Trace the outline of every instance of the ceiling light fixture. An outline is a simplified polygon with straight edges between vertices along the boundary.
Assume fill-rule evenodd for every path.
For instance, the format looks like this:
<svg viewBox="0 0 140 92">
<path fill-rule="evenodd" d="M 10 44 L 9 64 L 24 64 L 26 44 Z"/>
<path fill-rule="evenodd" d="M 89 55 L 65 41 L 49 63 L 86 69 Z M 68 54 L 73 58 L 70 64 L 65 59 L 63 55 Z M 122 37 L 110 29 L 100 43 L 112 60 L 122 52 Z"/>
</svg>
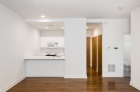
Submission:
<svg viewBox="0 0 140 92">
<path fill-rule="evenodd" d="M 123 9 L 125 7 L 123 6 L 119 6 L 119 9 Z"/>
<path fill-rule="evenodd" d="M 88 28 L 87 26 L 86 28 Z"/>
<path fill-rule="evenodd" d="M 48 29 L 48 27 L 45 28 Z"/>
<path fill-rule="evenodd" d="M 45 16 L 43 15 L 40 17 L 45 18 Z"/>
<path fill-rule="evenodd" d="M 65 28 L 63 27 L 62 27 L 63 29 Z"/>
<path fill-rule="evenodd" d="M 40 4 L 36 1 L 34 1 L 33 4 L 37 5 Z"/>
</svg>

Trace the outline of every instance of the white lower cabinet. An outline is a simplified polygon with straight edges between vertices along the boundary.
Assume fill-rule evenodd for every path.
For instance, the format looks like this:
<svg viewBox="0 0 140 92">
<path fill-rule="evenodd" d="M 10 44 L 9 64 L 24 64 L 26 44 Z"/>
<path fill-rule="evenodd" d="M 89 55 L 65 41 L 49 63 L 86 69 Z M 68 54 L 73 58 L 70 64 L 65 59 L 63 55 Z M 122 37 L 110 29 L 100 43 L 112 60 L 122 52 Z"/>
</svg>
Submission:
<svg viewBox="0 0 140 92">
<path fill-rule="evenodd" d="M 33 59 L 29 60 L 26 60 L 25 63 L 25 71 L 26 69 L 25 74 L 26 72 L 26 77 L 64 77 L 64 75 L 65 69 L 64 71 L 65 67 L 64 69 L 65 64 L 64 61 L 66 60 L 55 60 L 51 59 L 53 60 L 46 59 L 40 60 L 42 59 L 33 60 L 35 59 L 31 60 Z"/>
</svg>

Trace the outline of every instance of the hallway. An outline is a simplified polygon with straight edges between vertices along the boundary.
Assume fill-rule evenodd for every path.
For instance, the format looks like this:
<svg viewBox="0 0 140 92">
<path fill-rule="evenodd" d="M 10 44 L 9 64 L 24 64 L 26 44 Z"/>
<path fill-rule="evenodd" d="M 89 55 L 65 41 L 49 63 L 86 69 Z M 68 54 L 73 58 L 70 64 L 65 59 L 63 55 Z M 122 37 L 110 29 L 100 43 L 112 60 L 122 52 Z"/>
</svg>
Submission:
<svg viewBox="0 0 140 92">
<path fill-rule="evenodd" d="M 130 78 L 103 78 L 97 74 L 95 70 L 90 67 L 88 67 L 87 70 L 88 79 L 73 79 L 55 78 L 26 78 L 15 86 L 8 91 L 6 92 L 139 92 L 139 91 L 129 85 Z"/>
</svg>

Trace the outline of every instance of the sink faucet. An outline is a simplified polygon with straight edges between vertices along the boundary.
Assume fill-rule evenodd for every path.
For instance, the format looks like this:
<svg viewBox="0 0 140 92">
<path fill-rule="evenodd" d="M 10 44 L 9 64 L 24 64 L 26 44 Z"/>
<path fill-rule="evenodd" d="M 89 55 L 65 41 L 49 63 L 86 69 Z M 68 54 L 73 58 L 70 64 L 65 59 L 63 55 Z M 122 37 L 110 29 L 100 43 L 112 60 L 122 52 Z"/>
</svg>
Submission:
<svg viewBox="0 0 140 92">
<path fill-rule="evenodd" d="M 47 52 L 48 55 L 50 55 L 50 52 Z"/>
<path fill-rule="evenodd" d="M 57 56 L 59 53 L 60 52 L 56 52 L 55 55 Z"/>
</svg>

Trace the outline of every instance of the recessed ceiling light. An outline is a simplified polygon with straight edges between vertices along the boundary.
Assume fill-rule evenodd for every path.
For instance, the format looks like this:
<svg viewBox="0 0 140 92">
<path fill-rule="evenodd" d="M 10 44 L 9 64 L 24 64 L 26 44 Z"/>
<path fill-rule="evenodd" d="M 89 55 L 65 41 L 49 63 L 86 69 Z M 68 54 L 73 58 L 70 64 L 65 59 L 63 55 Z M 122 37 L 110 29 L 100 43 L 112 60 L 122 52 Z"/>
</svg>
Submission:
<svg viewBox="0 0 140 92">
<path fill-rule="evenodd" d="M 37 5 L 40 4 L 36 1 L 34 1 L 33 4 Z"/>
<path fill-rule="evenodd" d="M 40 17 L 45 18 L 45 16 L 43 15 Z"/>
<path fill-rule="evenodd" d="M 88 28 L 87 26 L 86 28 Z"/>
<path fill-rule="evenodd" d="M 62 27 L 63 29 L 65 28 L 63 27 Z"/>
<path fill-rule="evenodd" d="M 47 29 L 48 29 L 48 27 L 44 27 Z"/>
</svg>

